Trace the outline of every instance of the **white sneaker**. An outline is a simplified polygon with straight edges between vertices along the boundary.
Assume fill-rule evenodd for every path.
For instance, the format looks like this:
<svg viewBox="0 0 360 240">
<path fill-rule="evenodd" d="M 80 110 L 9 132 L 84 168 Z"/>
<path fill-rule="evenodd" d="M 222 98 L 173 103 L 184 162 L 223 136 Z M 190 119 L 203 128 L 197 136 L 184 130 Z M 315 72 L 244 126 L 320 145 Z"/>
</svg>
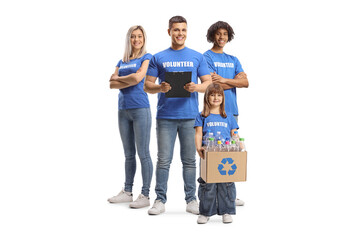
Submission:
<svg viewBox="0 0 360 240">
<path fill-rule="evenodd" d="M 133 201 L 133 197 L 131 192 L 126 192 L 125 193 L 124 188 L 119 194 L 108 199 L 109 202 L 112 203 L 116 203 L 131 202 Z"/>
<path fill-rule="evenodd" d="M 240 198 L 236 198 L 235 203 L 236 206 L 242 206 L 246 203 L 244 201 L 239 199 Z"/>
<path fill-rule="evenodd" d="M 197 201 L 195 200 L 192 201 L 188 203 L 187 204 L 186 211 L 190 213 L 192 213 L 196 215 L 200 214 L 199 213 L 199 205 Z"/>
<path fill-rule="evenodd" d="M 145 207 L 150 206 L 150 202 L 149 200 L 150 198 L 145 196 L 142 194 L 140 194 L 137 199 L 133 202 L 132 201 L 129 205 L 130 208 L 141 208 Z"/>
<path fill-rule="evenodd" d="M 200 224 L 206 224 L 208 222 L 209 218 L 209 217 L 203 215 L 199 215 L 198 220 L 197 218 L 197 223 Z"/>
<path fill-rule="evenodd" d="M 157 215 L 162 213 L 165 212 L 165 204 L 163 203 L 159 200 L 155 200 L 155 201 L 152 208 L 149 209 L 148 212 L 149 215 Z"/>
<path fill-rule="evenodd" d="M 232 223 L 233 219 L 232 219 L 231 215 L 227 214 L 223 214 L 225 215 L 222 215 L 222 219 L 223 223 Z"/>
</svg>

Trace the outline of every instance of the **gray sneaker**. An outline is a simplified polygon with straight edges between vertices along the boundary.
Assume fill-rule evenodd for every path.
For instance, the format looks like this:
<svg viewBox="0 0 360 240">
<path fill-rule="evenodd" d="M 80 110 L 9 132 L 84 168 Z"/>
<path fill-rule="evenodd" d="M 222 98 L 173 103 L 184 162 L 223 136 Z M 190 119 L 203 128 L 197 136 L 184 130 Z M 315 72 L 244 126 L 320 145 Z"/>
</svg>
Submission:
<svg viewBox="0 0 360 240">
<path fill-rule="evenodd" d="M 131 202 L 133 201 L 133 197 L 131 192 L 126 192 L 125 193 L 124 188 L 119 194 L 108 199 L 109 202 L 112 203 L 116 203 Z"/>
<path fill-rule="evenodd" d="M 206 224 L 208 222 L 209 218 L 209 217 L 203 215 L 199 215 L 198 220 L 197 218 L 197 223 L 200 224 Z"/>
<path fill-rule="evenodd" d="M 132 201 L 129 205 L 130 208 L 141 208 L 145 207 L 150 206 L 150 202 L 149 200 L 150 198 L 145 196 L 142 194 L 140 194 L 137 199 L 133 202 Z"/>
<path fill-rule="evenodd" d="M 242 206 L 246 203 L 244 201 L 239 199 L 240 198 L 236 198 L 235 203 L 236 206 Z"/>
<path fill-rule="evenodd" d="M 233 220 L 231 215 L 227 214 L 223 214 L 225 215 L 222 215 L 222 219 L 223 223 L 232 223 Z"/>
<path fill-rule="evenodd" d="M 200 214 L 199 213 L 199 205 L 197 201 L 195 200 L 192 201 L 188 203 L 187 204 L 186 211 L 190 213 L 192 213 L 196 215 Z"/>
<path fill-rule="evenodd" d="M 165 212 L 165 204 L 163 203 L 159 200 L 155 200 L 155 201 L 152 208 L 149 209 L 148 212 L 149 215 L 157 215 L 162 213 Z"/>
</svg>

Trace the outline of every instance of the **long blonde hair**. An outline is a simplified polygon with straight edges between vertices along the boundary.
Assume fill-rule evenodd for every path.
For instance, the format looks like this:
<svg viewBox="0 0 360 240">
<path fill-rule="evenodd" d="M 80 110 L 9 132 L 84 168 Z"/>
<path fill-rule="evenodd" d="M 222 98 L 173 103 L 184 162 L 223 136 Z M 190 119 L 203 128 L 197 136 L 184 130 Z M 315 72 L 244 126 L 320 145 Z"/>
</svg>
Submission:
<svg viewBox="0 0 360 240">
<path fill-rule="evenodd" d="M 141 48 L 138 56 L 136 57 L 139 58 L 140 58 L 147 53 L 146 48 L 146 41 L 147 43 L 146 37 L 146 33 L 143 27 L 139 25 L 131 26 L 127 33 L 125 43 L 125 49 L 123 58 L 123 62 L 129 62 L 132 52 L 131 40 L 131 36 L 132 32 L 139 29 L 142 31 L 143 35 L 143 39 L 144 39 L 142 48 Z"/>
<path fill-rule="evenodd" d="M 211 108 L 209 100 L 209 96 L 214 93 L 223 95 L 222 96 L 222 102 L 220 105 L 220 115 L 225 118 L 226 117 L 227 117 L 225 110 L 225 100 L 224 91 L 220 84 L 212 83 L 207 88 L 204 95 L 204 99 L 203 110 L 200 114 L 204 117 L 208 117 L 210 114 L 210 108 Z"/>
</svg>

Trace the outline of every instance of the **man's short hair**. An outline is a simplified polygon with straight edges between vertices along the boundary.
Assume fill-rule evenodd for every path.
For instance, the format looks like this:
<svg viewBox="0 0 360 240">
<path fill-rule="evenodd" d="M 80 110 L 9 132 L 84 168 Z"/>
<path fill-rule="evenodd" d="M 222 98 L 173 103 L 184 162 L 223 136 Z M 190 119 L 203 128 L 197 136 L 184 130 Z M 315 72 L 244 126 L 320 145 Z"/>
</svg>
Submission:
<svg viewBox="0 0 360 240">
<path fill-rule="evenodd" d="M 222 21 L 219 21 L 210 26 L 207 33 L 207 41 L 211 43 L 214 43 L 215 39 L 214 39 L 216 31 L 221 28 L 227 30 L 228 34 L 228 42 L 229 42 L 233 39 L 235 34 L 231 26 L 227 23 Z"/>
<path fill-rule="evenodd" d="M 185 22 L 187 25 L 187 22 L 185 18 L 181 16 L 176 16 L 172 17 L 169 21 L 169 29 L 173 28 L 172 27 L 173 23 L 181 23 Z"/>
</svg>

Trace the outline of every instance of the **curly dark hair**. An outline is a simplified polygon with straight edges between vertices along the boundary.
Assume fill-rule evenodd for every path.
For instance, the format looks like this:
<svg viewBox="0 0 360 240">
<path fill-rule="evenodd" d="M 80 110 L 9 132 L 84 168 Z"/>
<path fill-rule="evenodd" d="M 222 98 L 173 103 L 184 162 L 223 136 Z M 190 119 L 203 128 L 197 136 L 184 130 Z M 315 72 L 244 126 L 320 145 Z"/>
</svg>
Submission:
<svg viewBox="0 0 360 240">
<path fill-rule="evenodd" d="M 233 39 L 235 34 L 232 28 L 227 22 L 219 21 L 210 26 L 207 33 L 207 41 L 211 43 L 214 43 L 215 39 L 214 39 L 216 31 L 221 28 L 224 29 L 226 29 L 228 33 L 228 42 L 229 42 Z"/>
</svg>

